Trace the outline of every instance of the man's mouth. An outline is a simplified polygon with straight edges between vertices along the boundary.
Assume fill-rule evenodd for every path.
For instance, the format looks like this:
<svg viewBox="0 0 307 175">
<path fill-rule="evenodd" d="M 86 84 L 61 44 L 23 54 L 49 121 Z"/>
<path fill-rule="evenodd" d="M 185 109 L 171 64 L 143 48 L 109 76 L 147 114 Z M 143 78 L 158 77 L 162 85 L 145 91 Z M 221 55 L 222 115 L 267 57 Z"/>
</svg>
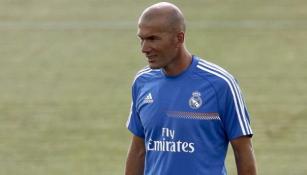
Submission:
<svg viewBox="0 0 307 175">
<path fill-rule="evenodd" d="M 155 61 L 154 57 L 155 59 L 155 55 L 149 55 L 151 56 L 146 56 L 148 60 L 148 62 L 154 62 Z"/>
<path fill-rule="evenodd" d="M 147 55 L 146 57 L 149 59 L 152 59 L 156 56 L 154 55 Z"/>
</svg>

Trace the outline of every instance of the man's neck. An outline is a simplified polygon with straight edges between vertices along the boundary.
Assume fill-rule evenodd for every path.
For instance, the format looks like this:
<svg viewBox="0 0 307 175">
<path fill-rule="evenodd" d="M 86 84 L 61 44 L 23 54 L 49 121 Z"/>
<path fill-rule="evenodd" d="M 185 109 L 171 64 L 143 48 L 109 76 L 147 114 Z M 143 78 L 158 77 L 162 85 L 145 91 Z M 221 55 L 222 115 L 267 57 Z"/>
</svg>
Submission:
<svg viewBox="0 0 307 175">
<path fill-rule="evenodd" d="M 188 51 L 184 49 L 185 50 L 178 55 L 178 59 L 175 60 L 175 62 L 167 67 L 166 67 L 162 70 L 164 71 L 166 75 L 170 76 L 174 76 L 178 75 L 182 72 L 188 68 L 192 61 L 192 56 Z"/>
</svg>

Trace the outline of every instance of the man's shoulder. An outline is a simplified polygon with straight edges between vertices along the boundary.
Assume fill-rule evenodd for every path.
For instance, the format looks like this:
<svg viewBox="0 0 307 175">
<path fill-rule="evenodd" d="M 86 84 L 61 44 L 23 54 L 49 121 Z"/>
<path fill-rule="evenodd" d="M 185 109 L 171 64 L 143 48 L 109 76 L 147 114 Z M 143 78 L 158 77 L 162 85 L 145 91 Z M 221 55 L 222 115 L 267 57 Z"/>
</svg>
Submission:
<svg viewBox="0 0 307 175">
<path fill-rule="evenodd" d="M 232 74 L 231 74 L 226 70 L 220 66 L 211 62 L 199 58 L 198 61 L 196 72 L 199 76 L 205 79 L 210 82 L 213 86 L 221 88 L 222 86 L 222 88 L 229 85 L 229 83 L 234 82 L 236 81 Z"/>
<path fill-rule="evenodd" d="M 146 82 L 151 81 L 156 78 L 160 76 L 161 74 L 160 69 L 152 69 L 148 66 L 145 67 L 137 72 L 134 78 L 133 84 L 138 83 Z"/>
</svg>

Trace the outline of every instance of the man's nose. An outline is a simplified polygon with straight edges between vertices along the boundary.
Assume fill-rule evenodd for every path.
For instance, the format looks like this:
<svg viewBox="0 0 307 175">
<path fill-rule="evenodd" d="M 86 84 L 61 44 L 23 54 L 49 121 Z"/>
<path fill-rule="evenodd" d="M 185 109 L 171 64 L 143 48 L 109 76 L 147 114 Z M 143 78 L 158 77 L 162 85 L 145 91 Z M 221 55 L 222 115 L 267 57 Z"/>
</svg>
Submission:
<svg viewBox="0 0 307 175">
<path fill-rule="evenodd" d="M 142 41 L 141 45 L 141 49 L 142 53 L 147 54 L 151 51 L 151 48 L 149 43 L 147 43 L 149 42 L 145 40 L 143 41 Z"/>
</svg>

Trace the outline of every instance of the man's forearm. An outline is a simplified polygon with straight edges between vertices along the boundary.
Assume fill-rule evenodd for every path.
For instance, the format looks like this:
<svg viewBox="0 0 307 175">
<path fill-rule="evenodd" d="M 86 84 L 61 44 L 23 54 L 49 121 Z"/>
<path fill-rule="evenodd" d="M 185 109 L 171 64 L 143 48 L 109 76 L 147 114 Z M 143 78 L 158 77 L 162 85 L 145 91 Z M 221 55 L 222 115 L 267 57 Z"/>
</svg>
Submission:
<svg viewBox="0 0 307 175">
<path fill-rule="evenodd" d="M 251 141 L 251 138 L 247 137 L 242 137 L 238 139 L 232 141 L 232 145 L 234 150 L 234 152 L 237 168 L 238 175 L 255 175 L 257 174 L 256 161 L 254 153 L 253 148 Z"/>
<path fill-rule="evenodd" d="M 125 175 L 143 175 L 144 169 L 144 154 L 142 155 L 138 155 L 134 153 L 130 152 L 129 152 L 126 163 Z"/>
<path fill-rule="evenodd" d="M 134 136 L 134 137 L 131 144 L 130 149 L 129 149 L 127 158 L 126 163 L 125 175 L 143 175 L 144 173 L 144 169 L 145 151 L 144 144 L 143 140 L 139 138 Z"/>
<path fill-rule="evenodd" d="M 250 155 L 248 159 L 244 159 L 236 158 L 237 172 L 238 172 L 238 175 L 256 175 L 257 173 L 256 166 L 255 162 L 254 157 L 253 155 Z M 239 160 L 237 160 L 237 159 L 241 159 Z"/>
</svg>

